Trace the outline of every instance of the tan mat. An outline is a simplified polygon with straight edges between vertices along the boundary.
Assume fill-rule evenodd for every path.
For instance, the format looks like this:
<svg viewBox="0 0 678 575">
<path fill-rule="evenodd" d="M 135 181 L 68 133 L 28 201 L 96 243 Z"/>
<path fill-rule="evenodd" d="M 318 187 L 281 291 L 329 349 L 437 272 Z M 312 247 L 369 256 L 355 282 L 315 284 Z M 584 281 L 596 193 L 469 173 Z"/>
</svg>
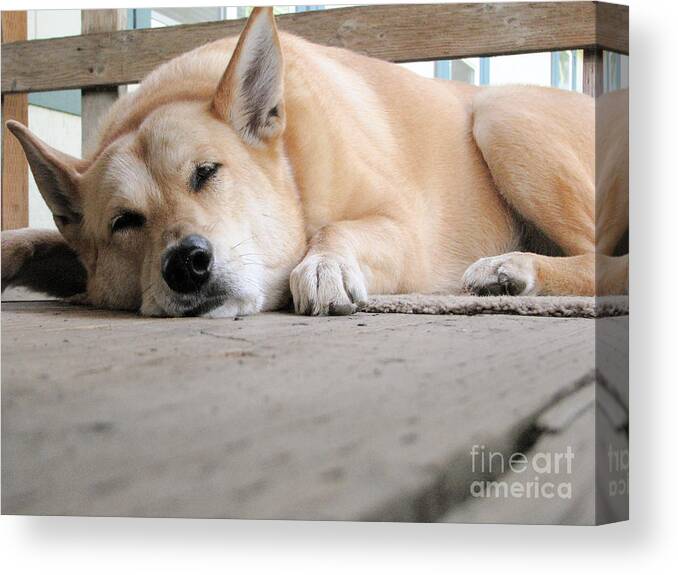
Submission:
<svg viewBox="0 0 678 575">
<path fill-rule="evenodd" d="M 365 312 L 382 313 L 437 314 L 473 315 L 482 314 L 510 314 L 528 316 L 582 317 L 590 318 L 627 315 L 629 311 L 628 296 L 612 296 L 598 297 L 566 296 L 562 297 L 550 296 L 463 296 L 409 294 L 405 295 L 388 295 L 372 296 L 360 310 Z"/>
<path fill-rule="evenodd" d="M 386 295 L 372 296 L 361 311 L 376 313 L 439 314 L 471 315 L 484 314 L 509 314 L 529 316 L 577 317 L 589 318 L 627 315 L 629 311 L 628 296 L 609 296 L 597 298 L 573 296 L 562 297 L 548 296 L 463 296 L 408 294 L 406 295 Z M 19 288 L 10 288 L 2 294 L 2 302 L 54 299 Z"/>
</svg>

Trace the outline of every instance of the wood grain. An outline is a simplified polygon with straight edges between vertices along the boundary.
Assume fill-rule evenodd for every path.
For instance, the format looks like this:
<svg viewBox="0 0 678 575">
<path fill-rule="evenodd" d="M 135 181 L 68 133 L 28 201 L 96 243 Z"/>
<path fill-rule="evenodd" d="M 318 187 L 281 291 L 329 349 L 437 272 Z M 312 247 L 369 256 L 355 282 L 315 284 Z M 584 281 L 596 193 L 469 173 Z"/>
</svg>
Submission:
<svg viewBox="0 0 678 575">
<path fill-rule="evenodd" d="M 280 28 L 321 44 L 343 47 L 368 55 L 396 62 L 499 55 L 591 47 L 598 44 L 607 49 L 624 53 L 628 52 L 628 7 L 611 5 L 600 11 L 612 24 L 597 26 L 597 4 L 592 2 L 556 2 L 552 3 L 506 3 L 366 6 L 284 15 L 277 19 Z M 184 52 L 214 40 L 239 33 L 243 25 L 243 21 L 224 21 L 164 28 L 93 34 L 74 37 L 15 43 L 5 48 L 2 60 L 2 93 L 127 84 L 137 82 L 158 65 Z M 598 38 L 597 28 L 603 32 Z"/>
<path fill-rule="evenodd" d="M 15 120 L 28 125 L 28 103 L 26 94 L 3 94 L 2 99 L 2 186 L 1 209 L 1 229 L 14 229 L 28 226 L 28 165 L 23 151 L 18 141 L 9 131 L 5 125 L 8 120 Z M 2 43 L 27 39 L 27 15 L 25 11 L 8 11 L 2 13 Z"/>
<path fill-rule="evenodd" d="M 88 154 L 96 145 L 97 130 L 102 119 L 118 98 L 121 92 L 126 91 L 126 86 L 104 86 L 82 90 L 82 150 L 83 156 Z M 126 10 L 107 9 L 109 10 L 83 10 L 81 14 L 82 33 L 86 34 L 124 30 L 126 25 Z"/>
<path fill-rule="evenodd" d="M 596 2 L 596 29 L 597 45 L 604 49 L 629 55 L 629 11 L 627 6 L 621 6 L 616 4 L 601 2 Z"/>
<path fill-rule="evenodd" d="M 584 49 L 583 60 L 583 92 L 593 97 L 596 97 L 602 94 L 603 86 L 603 50 L 595 48 Z"/>
</svg>

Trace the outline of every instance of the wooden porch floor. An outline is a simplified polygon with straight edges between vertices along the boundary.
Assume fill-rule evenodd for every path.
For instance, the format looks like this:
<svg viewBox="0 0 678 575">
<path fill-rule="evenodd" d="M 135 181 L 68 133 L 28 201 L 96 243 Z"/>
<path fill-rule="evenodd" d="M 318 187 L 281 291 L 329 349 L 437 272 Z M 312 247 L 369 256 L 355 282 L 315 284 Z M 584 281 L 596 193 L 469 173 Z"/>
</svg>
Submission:
<svg viewBox="0 0 678 575">
<path fill-rule="evenodd" d="M 452 521 L 488 520 L 481 503 L 468 498 L 469 483 L 474 479 L 469 454 L 474 444 L 508 453 L 547 441 L 581 445 L 580 490 L 575 504 L 569 506 L 505 507 L 499 520 L 537 522 L 592 522 L 592 417 L 595 321 L 586 319 L 497 316 L 432 316 L 360 314 L 346 317 L 309 318 L 273 312 L 235 320 L 151 319 L 66 305 L 59 302 L 8 302 L 2 307 L 2 504 L 4 514 L 29 514 Z M 559 428 L 540 438 L 541 422 L 560 409 Z M 615 323 L 625 329 L 627 318 L 613 318 Z"/>
</svg>

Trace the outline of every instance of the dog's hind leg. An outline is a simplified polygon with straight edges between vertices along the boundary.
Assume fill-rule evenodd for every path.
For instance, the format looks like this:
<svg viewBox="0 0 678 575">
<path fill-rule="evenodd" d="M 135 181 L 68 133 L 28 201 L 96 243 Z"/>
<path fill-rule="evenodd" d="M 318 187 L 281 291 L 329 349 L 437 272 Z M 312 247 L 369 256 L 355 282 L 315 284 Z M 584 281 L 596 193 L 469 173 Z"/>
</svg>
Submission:
<svg viewBox="0 0 678 575">
<path fill-rule="evenodd" d="M 498 191 L 517 214 L 536 228 L 562 251 L 563 257 L 525 252 L 515 252 L 482 259 L 471 265 L 464 274 L 464 289 L 472 293 L 487 294 L 599 295 L 626 292 L 628 279 L 628 257 L 613 257 L 614 246 L 620 241 L 628 227 L 628 217 L 624 211 L 624 203 L 614 201 L 624 190 L 616 191 L 608 183 L 602 182 L 606 189 L 597 196 L 607 200 L 595 202 L 595 111 L 592 99 L 575 93 L 520 87 L 489 89 L 479 95 L 474 103 L 474 137 L 491 173 Z M 602 215 L 605 219 L 605 226 L 598 221 Z"/>
</svg>

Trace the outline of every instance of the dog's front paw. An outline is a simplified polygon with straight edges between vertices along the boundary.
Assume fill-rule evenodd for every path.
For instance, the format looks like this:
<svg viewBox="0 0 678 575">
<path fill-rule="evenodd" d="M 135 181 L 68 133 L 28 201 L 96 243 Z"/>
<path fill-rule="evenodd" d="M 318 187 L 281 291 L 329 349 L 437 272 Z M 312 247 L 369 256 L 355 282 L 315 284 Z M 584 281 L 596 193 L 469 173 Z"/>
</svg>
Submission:
<svg viewBox="0 0 678 575">
<path fill-rule="evenodd" d="M 300 314 L 315 315 L 346 315 L 356 312 L 359 305 L 367 299 L 366 281 L 357 263 L 348 259 L 332 254 L 308 254 L 293 271 L 290 278 L 290 285 L 296 312 Z"/>
<path fill-rule="evenodd" d="M 463 287 L 464 291 L 472 294 L 484 296 L 493 295 L 533 295 L 537 293 L 535 265 L 532 258 L 529 254 L 515 252 L 497 256 L 482 258 L 471 265 L 463 275 Z"/>
</svg>

